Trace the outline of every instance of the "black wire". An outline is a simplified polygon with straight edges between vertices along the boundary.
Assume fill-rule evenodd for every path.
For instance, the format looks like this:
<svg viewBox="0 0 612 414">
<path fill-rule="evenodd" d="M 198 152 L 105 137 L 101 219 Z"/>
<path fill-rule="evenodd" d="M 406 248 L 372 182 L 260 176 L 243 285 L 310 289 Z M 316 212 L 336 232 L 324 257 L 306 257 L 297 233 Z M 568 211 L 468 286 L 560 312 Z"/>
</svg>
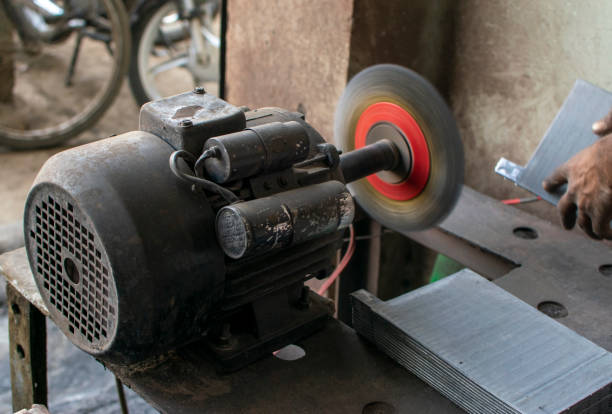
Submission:
<svg viewBox="0 0 612 414">
<path fill-rule="evenodd" d="M 172 172 L 178 177 L 186 181 L 201 187 L 205 190 L 219 195 L 223 198 L 230 204 L 240 200 L 233 192 L 211 181 L 190 174 L 186 174 L 179 169 L 177 163 L 179 158 L 182 158 L 189 162 L 193 163 L 197 160 L 194 155 L 184 150 L 179 150 L 172 153 L 169 160 L 169 165 Z"/>
<path fill-rule="evenodd" d="M 394 233 L 394 231 L 390 229 L 383 229 L 381 232 L 373 234 L 369 234 L 361 236 L 358 236 L 354 237 L 354 240 L 357 241 L 369 240 L 382 237 L 385 234 L 389 234 Z M 351 238 L 345 238 L 344 237 L 343 242 L 349 242 Z"/>
<path fill-rule="evenodd" d="M 194 170 L 196 174 L 198 177 L 201 170 L 202 163 L 207 159 L 210 158 L 217 158 L 219 155 L 219 148 L 215 146 L 212 147 L 204 151 L 200 157 L 196 161 L 194 166 Z"/>
</svg>

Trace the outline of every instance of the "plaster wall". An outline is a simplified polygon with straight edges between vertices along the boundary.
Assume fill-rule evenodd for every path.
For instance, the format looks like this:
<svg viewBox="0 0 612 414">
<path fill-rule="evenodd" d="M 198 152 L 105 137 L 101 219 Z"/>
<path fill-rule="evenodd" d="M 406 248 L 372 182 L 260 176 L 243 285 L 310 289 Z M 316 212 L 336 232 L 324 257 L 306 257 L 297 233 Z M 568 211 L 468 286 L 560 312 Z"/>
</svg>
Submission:
<svg viewBox="0 0 612 414">
<path fill-rule="evenodd" d="M 305 113 L 308 121 L 328 140 L 332 140 L 334 110 L 348 80 L 359 71 L 377 63 L 396 63 L 412 68 L 428 78 L 446 92 L 450 78 L 445 74 L 446 65 L 439 61 L 450 56 L 452 28 L 451 0 L 228 0 L 226 95 L 229 102 L 254 108 L 264 106 L 277 106 Z"/>
<path fill-rule="evenodd" d="M 608 0 L 341 0 L 228 0 L 227 65 L 227 98 L 232 103 L 251 107 L 278 106 L 301 111 L 326 139 L 331 140 L 335 106 L 348 79 L 363 68 L 376 63 L 397 63 L 413 68 L 431 80 L 449 100 L 457 118 L 466 149 L 466 184 L 499 199 L 529 195 L 493 173 L 494 164 L 503 156 L 520 164 L 526 163 L 570 90 L 576 78 L 582 78 L 612 91 L 612 3 Z M 541 202 L 522 207 L 544 218 L 557 222 L 556 212 L 549 204 Z"/>
<path fill-rule="evenodd" d="M 232 104 L 254 108 L 269 106 L 276 106 L 305 113 L 307 119 L 327 140 L 331 140 L 333 127 L 333 111 L 346 83 L 353 8 L 353 0 L 228 0 L 228 13 L 226 81 L 226 98 Z"/>
<path fill-rule="evenodd" d="M 612 91 L 612 2 L 605 0 L 559 0 L 555 1 L 533 0 L 461 0 L 457 5 L 455 23 L 455 50 L 453 65 L 448 72 L 451 77 L 450 100 L 461 130 L 466 150 L 466 183 L 480 191 L 500 199 L 528 195 L 493 173 L 494 164 L 503 156 L 522 165 L 526 163 L 571 89 L 576 78 L 582 78 Z M 547 203 L 541 202 L 525 206 L 528 211 L 557 222 L 556 212 Z"/>
</svg>

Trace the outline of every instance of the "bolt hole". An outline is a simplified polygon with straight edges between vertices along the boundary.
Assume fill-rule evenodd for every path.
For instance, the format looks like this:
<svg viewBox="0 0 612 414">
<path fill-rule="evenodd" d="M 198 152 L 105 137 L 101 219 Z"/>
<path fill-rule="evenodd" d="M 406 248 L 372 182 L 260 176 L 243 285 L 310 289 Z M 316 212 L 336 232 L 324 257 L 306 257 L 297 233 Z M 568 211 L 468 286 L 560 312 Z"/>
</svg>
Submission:
<svg viewBox="0 0 612 414">
<path fill-rule="evenodd" d="M 294 344 L 290 344 L 278 350 L 273 352 L 273 355 L 277 358 L 281 360 L 288 361 L 292 361 L 300 359 L 304 357 L 306 353 L 304 349 Z"/>
<path fill-rule="evenodd" d="M 392 414 L 396 413 L 395 407 L 388 403 L 381 401 L 376 401 L 367 404 L 363 407 L 362 414 Z"/>
<path fill-rule="evenodd" d="M 11 305 L 11 309 L 14 315 L 18 315 L 22 313 L 21 312 L 20 308 L 17 303 L 12 303 Z"/>
<path fill-rule="evenodd" d="M 603 276 L 610 277 L 612 276 L 612 264 L 604 264 L 599 267 L 599 271 Z"/>
<path fill-rule="evenodd" d="M 561 304 L 557 302 L 551 301 L 545 301 L 537 304 L 537 309 L 548 316 L 555 319 L 566 317 L 568 313 L 567 309 Z"/>
<path fill-rule="evenodd" d="M 513 230 L 513 234 L 517 237 L 524 239 L 531 240 L 536 239 L 538 238 L 538 234 L 536 230 L 532 228 L 528 227 L 518 227 Z"/>
<path fill-rule="evenodd" d="M 331 274 L 333 270 L 326 269 L 322 269 L 318 271 L 316 275 L 316 278 L 320 280 L 324 279 Z"/>
<path fill-rule="evenodd" d="M 74 284 L 78 284 L 80 280 L 80 278 L 78 270 L 76 265 L 73 260 L 69 258 L 65 258 L 64 263 L 64 268 L 65 272 L 68 277 Z"/>
<path fill-rule="evenodd" d="M 22 346 L 18 344 L 17 343 L 16 350 L 17 354 L 19 357 L 21 359 L 25 358 L 25 352 Z"/>
</svg>

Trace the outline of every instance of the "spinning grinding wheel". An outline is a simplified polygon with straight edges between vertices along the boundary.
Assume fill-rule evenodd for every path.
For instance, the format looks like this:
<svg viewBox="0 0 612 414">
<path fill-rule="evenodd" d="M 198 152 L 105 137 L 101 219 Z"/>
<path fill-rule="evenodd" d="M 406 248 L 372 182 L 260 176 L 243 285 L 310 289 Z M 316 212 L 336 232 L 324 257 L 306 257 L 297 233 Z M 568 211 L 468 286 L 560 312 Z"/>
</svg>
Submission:
<svg viewBox="0 0 612 414">
<path fill-rule="evenodd" d="M 392 141 L 399 150 L 400 160 L 397 167 L 390 171 L 382 171 L 346 185 L 363 209 L 376 220 L 388 227 L 402 231 L 413 231 L 425 229 L 438 223 L 452 210 L 462 189 L 464 161 L 462 144 L 454 118 L 444 100 L 430 83 L 415 72 L 399 66 L 386 64 L 371 67 L 357 74 L 348 84 L 341 98 L 335 114 L 334 137 L 335 145 L 346 153 L 384 139 Z"/>
</svg>

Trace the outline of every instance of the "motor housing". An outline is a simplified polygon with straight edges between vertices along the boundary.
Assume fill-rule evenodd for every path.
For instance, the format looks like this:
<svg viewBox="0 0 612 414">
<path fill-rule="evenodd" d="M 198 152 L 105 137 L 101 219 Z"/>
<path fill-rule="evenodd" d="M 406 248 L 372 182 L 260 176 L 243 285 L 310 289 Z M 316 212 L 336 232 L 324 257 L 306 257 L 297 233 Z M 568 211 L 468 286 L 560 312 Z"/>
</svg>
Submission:
<svg viewBox="0 0 612 414">
<path fill-rule="evenodd" d="M 264 342 L 302 330 L 303 335 L 334 311 L 325 303 L 303 295 L 303 282 L 312 277 L 326 277 L 332 270 L 343 231 L 352 221 L 354 205 L 336 165 L 331 169 L 325 160 L 318 160 L 300 169 L 293 166 L 320 155 L 317 145 L 328 145 L 303 119 L 303 115 L 276 108 L 242 111 L 211 95 L 188 93 L 142 106 L 140 131 L 123 134 L 61 152 L 50 158 L 40 170 L 25 205 L 24 224 L 28 256 L 35 280 L 54 321 L 78 347 L 104 361 L 128 365 L 207 336 L 211 348 L 235 368 L 252 358 L 236 355 L 259 341 Z M 222 208 L 248 209 L 250 203 L 276 199 L 296 208 L 295 233 L 272 251 L 253 246 L 253 254 L 233 258 L 223 252 L 218 241 L 225 236 L 216 230 L 216 215 Z M 202 153 L 208 140 L 231 149 L 232 138 L 242 132 L 262 145 L 268 157 L 260 168 L 248 160 L 228 177 L 217 177 L 217 182 L 236 194 L 240 202 L 229 207 L 223 198 L 177 177 L 169 166 L 169 160 L 176 149 L 199 148 Z M 277 326 L 265 323 L 259 315 L 271 300 L 278 304 L 278 315 L 293 315 Z M 217 346 L 226 324 L 231 323 L 237 340 L 232 349 Z M 304 220 L 318 218 L 331 214 L 328 226 L 313 226 L 303 235 Z M 342 215 L 334 204 L 337 195 L 342 199 Z M 273 216 L 262 214 L 262 226 Z M 242 320 L 256 320 L 251 326 Z M 191 169 L 183 162 L 178 168 Z M 248 355 L 260 355 L 251 349 Z M 301 303 L 313 304 L 303 309 Z M 332 183 L 333 191 L 325 190 Z M 257 153 L 250 154 L 257 161 Z"/>
<path fill-rule="evenodd" d="M 37 285 L 53 319 L 75 344 L 88 353 L 118 361 L 132 361 L 167 349 L 187 339 L 203 335 L 205 317 L 223 296 L 225 269 L 223 254 L 217 243 L 214 228 L 215 213 L 206 198 L 192 192 L 190 186 L 176 179 L 166 166 L 173 148 L 158 137 L 144 131 L 136 131 L 60 152 L 47 161 L 39 173 L 27 199 L 25 210 L 26 247 Z"/>
<path fill-rule="evenodd" d="M 234 370 L 320 329 L 335 310 L 330 301 L 310 291 L 304 283 L 311 278 L 326 278 L 334 269 L 345 231 L 355 218 L 355 198 L 367 213 L 390 228 L 403 231 L 424 229 L 444 218 L 453 207 L 461 187 L 463 155 L 457 127 L 443 100 L 425 79 L 402 67 L 381 65 L 358 74 L 347 87 L 336 115 L 336 138 L 346 153 L 329 143 L 297 113 L 278 108 L 240 109 L 199 89 L 146 104 L 141 108 L 139 130 L 64 151 L 50 158 L 41 169 L 27 198 L 24 215 L 26 249 L 34 278 L 53 320 L 73 343 L 105 363 L 134 364 L 197 340 L 210 350 L 211 359 L 221 370 Z"/>
</svg>

